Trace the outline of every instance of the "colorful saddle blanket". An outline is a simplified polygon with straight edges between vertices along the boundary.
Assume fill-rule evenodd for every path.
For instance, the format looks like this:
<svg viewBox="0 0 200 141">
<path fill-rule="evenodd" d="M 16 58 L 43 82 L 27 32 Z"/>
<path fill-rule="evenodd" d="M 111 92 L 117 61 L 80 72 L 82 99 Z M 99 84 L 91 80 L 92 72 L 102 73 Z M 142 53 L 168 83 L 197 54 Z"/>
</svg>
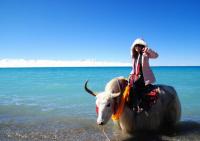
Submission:
<svg viewBox="0 0 200 141">
<path fill-rule="evenodd" d="M 141 101 L 139 105 L 139 106 L 148 111 L 151 107 L 153 105 L 156 103 L 159 97 L 159 92 L 160 92 L 158 87 L 154 86 L 153 85 L 150 89 L 145 91 L 142 98 L 141 97 Z"/>
</svg>

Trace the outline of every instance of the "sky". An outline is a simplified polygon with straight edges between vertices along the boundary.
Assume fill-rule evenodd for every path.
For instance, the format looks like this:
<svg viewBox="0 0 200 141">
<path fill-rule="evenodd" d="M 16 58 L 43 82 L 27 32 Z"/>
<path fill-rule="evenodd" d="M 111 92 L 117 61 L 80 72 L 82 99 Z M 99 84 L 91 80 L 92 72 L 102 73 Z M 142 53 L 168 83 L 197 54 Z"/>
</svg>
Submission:
<svg viewBox="0 0 200 141">
<path fill-rule="evenodd" d="M 65 66 L 75 63 L 75 67 L 82 64 L 88 65 L 97 64 L 108 64 L 123 65 L 131 64 L 130 47 L 133 41 L 139 37 L 144 39 L 147 43 L 148 47 L 159 53 L 159 58 L 150 60 L 150 65 L 161 66 L 200 66 L 200 7 L 200 1 L 196 0 L 0 0 L 0 67 L 13 66 L 16 64 L 20 67 L 20 64 L 33 66 L 49 64 L 49 66 L 57 65 L 61 64 Z"/>
</svg>

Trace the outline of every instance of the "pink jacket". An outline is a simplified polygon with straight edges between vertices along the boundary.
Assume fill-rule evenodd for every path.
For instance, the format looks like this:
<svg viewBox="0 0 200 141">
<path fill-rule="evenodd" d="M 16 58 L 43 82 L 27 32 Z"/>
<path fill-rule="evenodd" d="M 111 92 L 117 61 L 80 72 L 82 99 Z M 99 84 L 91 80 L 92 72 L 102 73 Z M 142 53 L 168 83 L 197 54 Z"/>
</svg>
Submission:
<svg viewBox="0 0 200 141">
<path fill-rule="evenodd" d="M 158 54 L 154 51 L 149 48 L 148 47 L 146 53 L 143 53 L 142 60 L 142 67 L 143 73 L 145 84 L 146 85 L 154 83 L 156 80 L 154 75 L 150 67 L 149 62 L 149 58 L 157 58 L 158 56 Z M 134 74 L 134 66 L 135 60 L 136 59 L 132 58 L 132 62 L 133 66 L 132 70 L 130 74 Z"/>
</svg>

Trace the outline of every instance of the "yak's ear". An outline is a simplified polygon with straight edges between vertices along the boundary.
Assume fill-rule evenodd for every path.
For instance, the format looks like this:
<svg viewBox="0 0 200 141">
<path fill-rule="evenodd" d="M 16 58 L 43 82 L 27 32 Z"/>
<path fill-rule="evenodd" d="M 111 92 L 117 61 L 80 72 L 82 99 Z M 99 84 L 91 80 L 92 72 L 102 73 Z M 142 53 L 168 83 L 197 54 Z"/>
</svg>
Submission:
<svg viewBox="0 0 200 141">
<path fill-rule="evenodd" d="M 117 92 L 119 93 L 111 93 L 111 98 L 115 98 L 119 96 L 120 96 L 121 92 Z"/>
</svg>

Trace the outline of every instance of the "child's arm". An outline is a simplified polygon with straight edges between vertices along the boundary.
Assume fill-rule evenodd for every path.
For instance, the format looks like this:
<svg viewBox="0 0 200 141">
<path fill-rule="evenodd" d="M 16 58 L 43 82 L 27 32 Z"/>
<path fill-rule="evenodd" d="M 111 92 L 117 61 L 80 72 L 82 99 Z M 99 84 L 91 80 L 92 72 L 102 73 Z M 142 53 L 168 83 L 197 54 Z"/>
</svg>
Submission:
<svg viewBox="0 0 200 141">
<path fill-rule="evenodd" d="M 157 53 L 151 49 L 146 47 L 147 48 L 144 48 L 143 52 L 147 54 L 149 58 L 157 58 L 159 56 L 158 53 Z"/>
</svg>

